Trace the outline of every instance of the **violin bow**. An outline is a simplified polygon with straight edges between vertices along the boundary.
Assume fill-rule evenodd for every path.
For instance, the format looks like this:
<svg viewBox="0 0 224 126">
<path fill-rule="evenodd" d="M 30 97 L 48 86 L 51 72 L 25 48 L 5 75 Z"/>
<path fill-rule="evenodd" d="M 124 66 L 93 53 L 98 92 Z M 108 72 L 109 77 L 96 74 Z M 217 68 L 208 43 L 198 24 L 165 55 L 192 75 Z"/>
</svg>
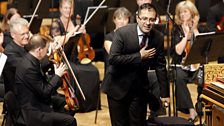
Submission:
<svg viewBox="0 0 224 126">
<path fill-rule="evenodd" d="M 85 102 L 86 99 L 84 94 L 76 77 L 75 76 L 75 75 L 67 58 L 65 53 L 64 52 L 63 48 L 61 47 L 60 46 L 60 50 L 65 61 L 67 66 L 68 66 L 68 68 L 70 71 L 77 87 L 78 88 L 83 99 Z M 71 9 L 69 13 L 69 18 L 71 18 L 71 14 L 72 10 L 74 9 L 74 6 L 73 8 L 74 4 L 73 2 L 72 7 L 73 9 Z M 68 23 L 67 21 L 65 32 L 67 32 L 68 27 L 70 20 L 68 20 Z M 66 33 L 64 36 L 63 44 L 63 46 L 66 40 Z M 71 85 L 69 85 L 71 89 L 72 88 L 74 90 Z"/>
<path fill-rule="evenodd" d="M 29 23 L 28 26 L 29 28 L 31 24 L 38 9 L 41 2 L 41 0 L 39 0 L 37 5 L 33 13 Z"/>
<path fill-rule="evenodd" d="M 85 26 L 93 16 L 99 9 L 103 4 L 106 0 L 103 0 L 98 6 L 92 13 L 88 18 L 83 24 Z"/>
</svg>

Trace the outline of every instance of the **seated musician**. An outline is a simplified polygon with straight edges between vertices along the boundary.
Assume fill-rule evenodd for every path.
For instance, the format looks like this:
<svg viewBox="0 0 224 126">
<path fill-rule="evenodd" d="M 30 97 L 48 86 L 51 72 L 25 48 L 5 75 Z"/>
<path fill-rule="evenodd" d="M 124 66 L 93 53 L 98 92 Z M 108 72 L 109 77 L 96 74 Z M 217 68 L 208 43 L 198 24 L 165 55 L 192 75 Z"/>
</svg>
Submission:
<svg viewBox="0 0 224 126">
<path fill-rule="evenodd" d="M 16 70 L 15 77 L 15 86 L 17 99 L 18 99 L 21 106 L 21 110 L 23 111 L 23 115 L 27 126 L 77 126 L 76 121 L 73 116 L 63 113 L 58 112 L 54 112 L 53 108 L 51 106 L 51 98 L 52 94 L 61 84 L 61 77 L 65 74 L 66 66 L 62 63 L 58 66 L 54 65 L 55 74 L 50 81 L 46 79 L 41 68 L 41 62 L 45 57 L 48 51 L 50 41 L 53 41 L 48 38 L 41 35 L 35 35 L 30 38 L 29 42 L 26 46 L 28 53 L 23 57 Z"/>
<path fill-rule="evenodd" d="M 83 101 L 82 97 L 80 95 L 77 90 L 77 96 L 80 102 L 80 107 L 79 111 L 87 111 L 94 110 L 96 107 L 96 102 L 97 102 L 99 87 L 98 89 L 99 83 L 99 74 L 98 70 L 95 66 L 91 64 L 91 62 L 87 64 L 82 64 L 78 58 L 78 54 L 79 54 L 77 47 L 78 43 L 78 40 L 82 37 L 76 37 L 86 33 L 85 26 L 80 26 L 75 24 L 77 23 L 73 21 L 75 20 L 72 20 L 74 5 L 73 0 L 60 0 L 59 4 L 60 16 L 54 24 L 54 26 L 59 26 L 59 30 L 55 32 L 53 28 L 53 26 L 51 30 L 52 35 L 53 37 L 54 35 L 57 40 L 58 38 L 60 43 L 63 47 L 64 45 L 64 50 L 67 57 L 70 62 L 72 68 L 80 84 L 81 88 L 86 86 L 89 88 L 83 88 L 86 90 L 83 90 L 84 93 L 89 101 Z M 77 29 L 79 29 L 79 32 L 83 34 L 80 35 L 76 35 L 77 33 Z M 75 87 L 75 82 L 73 82 Z M 59 34 L 59 37 L 56 35 Z M 58 23 L 58 25 L 55 24 Z M 63 39 L 66 38 L 66 40 Z"/>
<path fill-rule="evenodd" d="M 104 52 L 105 56 L 105 72 L 106 74 L 106 70 L 109 65 L 108 58 L 108 56 L 112 42 L 113 38 L 114 38 L 114 34 L 117 29 L 124 26 L 128 24 L 131 16 L 131 14 L 125 7 L 121 7 L 117 9 L 116 10 L 113 15 L 113 22 L 115 25 L 115 29 L 109 33 L 105 36 L 104 44 L 105 54 Z"/>
<path fill-rule="evenodd" d="M 4 36 L 4 40 L 2 45 L 3 47 L 4 49 L 8 43 L 9 44 L 12 40 L 12 38 L 10 34 L 10 30 L 9 25 L 10 21 L 11 21 L 13 20 L 21 17 L 21 13 L 15 8 L 10 8 L 10 10 L 9 8 L 3 18 L 2 25 L 1 25 L 2 27 L 1 28 L 3 32 Z"/>
<path fill-rule="evenodd" d="M 224 32 L 224 24 L 223 26 L 224 22 L 224 0 L 221 1 L 217 4 L 211 7 L 210 8 L 208 11 L 207 24 L 210 31 L 223 32 Z M 218 63 L 224 63 L 224 57 L 219 57 L 218 59 Z"/>
<path fill-rule="evenodd" d="M 180 26 L 179 30 L 178 27 L 174 27 L 172 30 L 171 50 L 171 54 L 173 61 L 171 61 L 175 64 L 178 64 L 181 66 L 176 68 L 176 83 L 175 81 L 176 87 L 176 98 L 177 110 L 189 114 L 189 121 L 193 122 L 196 121 L 197 113 L 194 108 L 194 106 L 191 98 L 190 93 L 187 87 L 187 83 L 192 81 L 195 76 L 194 75 L 198 69 L 198 65 L 193 65 L 185 66 L 181 65 L 184 61 L 187 55 L 188 51 L 189 51 L 187 47 L 191 48 L 190 47 L 193 43 L 193 37 L 194 37 L 199 34 L 198 28 L 199 14 L 197 9 L 194 4 L 190 1 L 183 1 L 179 3 L 178 3 L 176 7 L 176 12 L 175 10 L 176 15 L 175 19 L 176 23 Z M 182 35 L 180 30 L 184 31 L 184 36 Z M 187 45 L 190 44 L 189 46 Z"/>
</svg>

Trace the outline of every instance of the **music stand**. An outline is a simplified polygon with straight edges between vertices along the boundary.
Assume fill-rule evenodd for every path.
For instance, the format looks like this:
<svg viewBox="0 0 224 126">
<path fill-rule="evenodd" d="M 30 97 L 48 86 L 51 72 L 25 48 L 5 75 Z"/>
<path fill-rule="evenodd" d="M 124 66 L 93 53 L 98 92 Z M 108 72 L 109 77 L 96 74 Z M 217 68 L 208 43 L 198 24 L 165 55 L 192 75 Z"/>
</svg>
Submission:
<svg viewBox="0 0 224 126">
<path fill-rule="evenodd" d="M 106 22 L 106 28 L 105 33 L 108 33 L 114 30 L 115 29 L 115 25 L 113 21 L 113 15 L 117 8 L 108 8 L 108 14 Z"/>
<path fill-rule="evenodd" d="M 224 37 L 224 33 L 220 33 L 210 32 L 212 33 L 208 33 L 196 36 L 196 37 L 188 55 L 184 64 L 184 65 L 188 65 L 193 64 L 200 63 L 202 64 L 202 68 L 198 68 L 202 70 L 201 76 L 202 80 L 202 85 L 204 82 L 204 77 L 203 64 L 209 64 L 207 63 L 210 61 L 214 61 L 218 59 L 218 57 L 223 56 L 224 56 L 224 43 L 223 39 Z M 200 99 L 198 99 L 198 101 L 196 105 L 196 109 L 198 114 L 200 118 L 200 124 L 202 124 L 202 118 L 203 114 L 202 109 L 202 104 Z"/>
<path fill-rule="evenodd" d="M 196 37 L 188 55 L 184 64 L 185 65 L 195 64 L 197 63 L 206 64 L 210 61 L 214 61 L 218 59 L 218 57 L 223 56 L 224 56 L 224 43 L 223 39 L 224 37 L 224 33 L 216 33 L 212 32 L 210 33 L 204 34 L 196 36 Z"/>
<path fill-rule="evenodd" d="M 34 18 L 29 28 L 30 31 L 34 34 L 39 33 L 42 22 L 42 18 L 38 18 L 40 17 L 36 14 L 34 17 Z M 29 23 L 30 21 L 30 20 L 32 16 L 33 15 L 23 15 L 23 18 L 27 20 Z"/>
<path fill-rule="evenodd" d="M 98 11 L 94 14 L 88 22 L 87 21 L 86 28 L 87 32 L 98 33 L 104 33 L 105 29 L 105 24 L 107 17 L 107 6 L 101 6 Z M 84 23 L 92 13 L 97 7 L 95 6 L 90 6 L 92 7 L 88 7 L 85 18 Z"/>
<path fill-rule="evenodd" d="M 121 0 L 106 0 L 104 4 L 102 5 L 105 5 L 109 7 L 119 7 L 119 1 Z M 102 1 L 103 0 L 101 0 L 93 0 L 94 2 L 93 1 L 94 5 L 95 6 L 99 5 Z"/>
</svg>

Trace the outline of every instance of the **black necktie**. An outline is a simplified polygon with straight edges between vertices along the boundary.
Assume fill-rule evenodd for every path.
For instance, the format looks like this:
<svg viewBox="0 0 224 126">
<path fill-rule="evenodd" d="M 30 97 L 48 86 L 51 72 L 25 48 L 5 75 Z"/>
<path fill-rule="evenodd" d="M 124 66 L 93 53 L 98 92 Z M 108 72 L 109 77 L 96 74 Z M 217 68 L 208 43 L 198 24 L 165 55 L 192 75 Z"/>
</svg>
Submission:
<svg viewBox="0 0 224 126">
<path fill-rule="evenodd" d="M 143 48 L 145 46 L 147 38 L 147 35 L 143 35 L 143 36 L 142 40 L 140 44 L 140 48 Z"/>
</svg>

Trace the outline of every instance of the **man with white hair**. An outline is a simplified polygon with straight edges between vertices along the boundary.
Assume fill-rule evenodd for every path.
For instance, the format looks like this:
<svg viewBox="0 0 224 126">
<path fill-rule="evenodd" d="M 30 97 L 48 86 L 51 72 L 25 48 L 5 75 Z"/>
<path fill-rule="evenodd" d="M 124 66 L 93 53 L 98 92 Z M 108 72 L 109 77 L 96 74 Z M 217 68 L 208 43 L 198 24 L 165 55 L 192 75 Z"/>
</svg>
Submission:
<svg viewBox="0 0 224 126">
<path fill-rule="evenodd" d="M 20 61 L 20 60 L 26 53 L 24 46 L 29 43 L 28 42 L 30 36 L 29 31 L 28 22 L 26 19 L 22 18 L 17 18 L 19 19 L 13 20 L 10 23 L 10 33 L 13 39 L 13 41 L 9 43 L 6 47 L 4 51 L 4 54 L 6 54 L 8 58 L 5 65 L 3 72 L 3 75 L 5 87 L 5 93 L 7 93 L 9 91 L 14 91 L 14 82 L 15 70 L 17 65 Z"/>
</svg>

